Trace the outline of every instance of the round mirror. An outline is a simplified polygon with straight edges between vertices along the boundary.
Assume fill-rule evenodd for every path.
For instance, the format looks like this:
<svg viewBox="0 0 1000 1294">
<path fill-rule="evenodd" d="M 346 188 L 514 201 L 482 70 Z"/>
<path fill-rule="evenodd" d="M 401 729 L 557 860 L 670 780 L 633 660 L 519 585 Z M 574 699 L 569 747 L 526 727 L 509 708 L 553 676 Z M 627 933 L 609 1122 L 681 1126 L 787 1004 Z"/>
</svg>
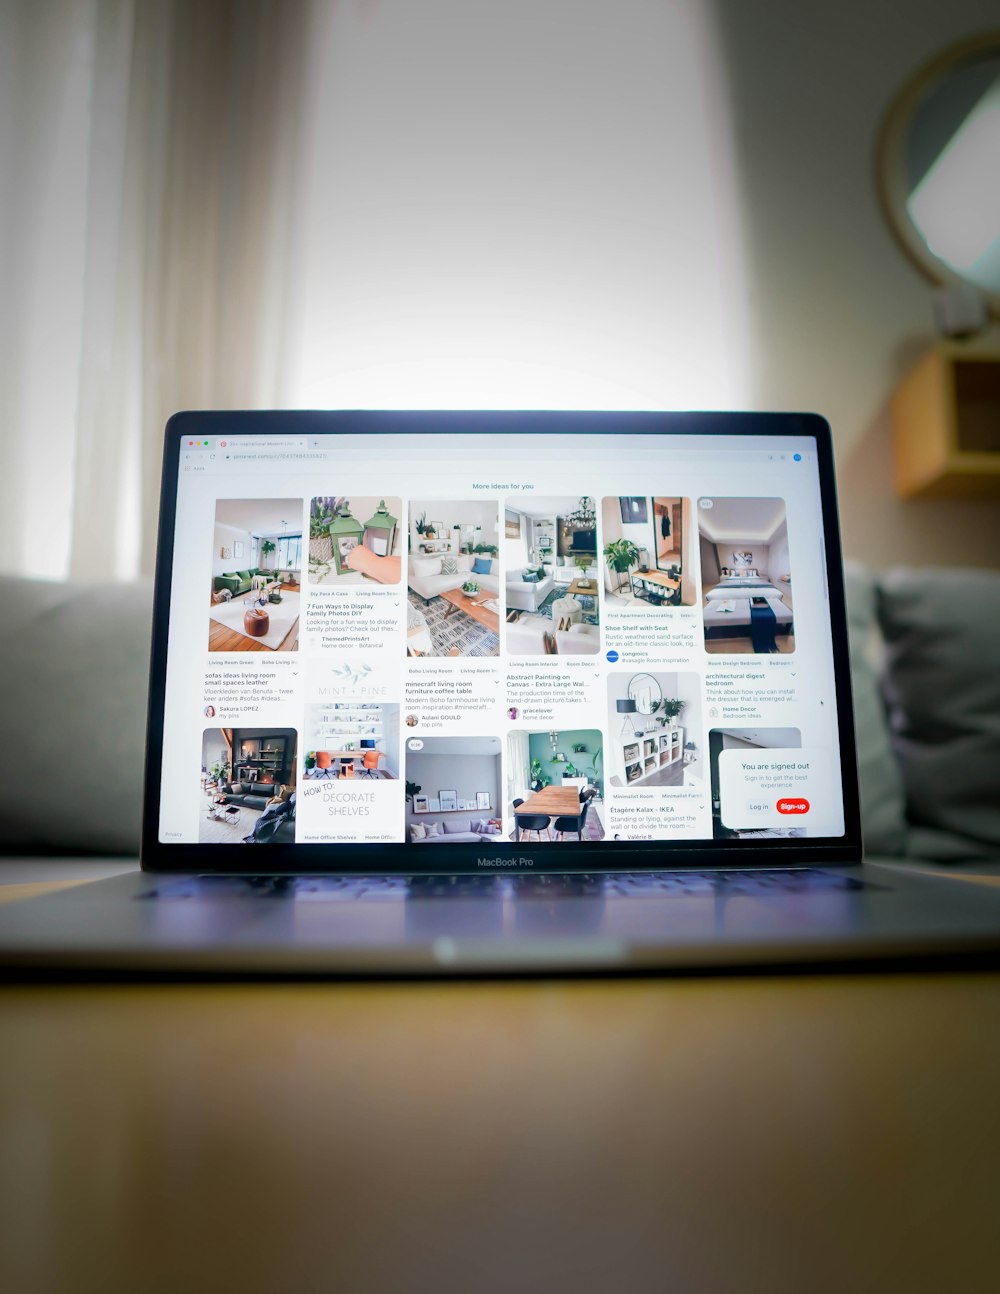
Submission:
<svg viewBox="0 0 1000 1294">
<path fill-rule="evenodd" d="M 974 285 L 984 296 L 992 313 L 1000 319 L 1000 31 L 955 45 L 922 68 L 904 87 L 890 107 L 881 130 L 878 152 L 878 179 L 882 205 L 893 232 L 911 259 L 934 282 L 943 286 L 959 281 Z"/>
<path fill-rule="evenodd" d="M 628 685 L 628 697 L 635 702 L 637 714 L 652 715 L 662 699 L 662 693 L 659 683 L 652 675 L 644 673 L 633 676 Z"/>
</svg>

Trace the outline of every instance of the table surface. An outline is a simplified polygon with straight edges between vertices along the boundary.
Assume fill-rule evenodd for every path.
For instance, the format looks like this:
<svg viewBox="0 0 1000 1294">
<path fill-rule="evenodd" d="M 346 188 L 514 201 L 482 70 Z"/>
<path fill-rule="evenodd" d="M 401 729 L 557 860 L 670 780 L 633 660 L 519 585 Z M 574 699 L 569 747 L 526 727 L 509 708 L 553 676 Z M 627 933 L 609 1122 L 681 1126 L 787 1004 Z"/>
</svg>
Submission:
<svg viewBox="0 0 1000 1294">
<path fill-rule="evenodd" d="M 1000 974 L 954 973 L 458 983 L 43 985 L 0 988 L 0 1287 L 13 1291 L 314 1290 L 776 1291 L 962 1291 L 995 1288 L 1000 1264 Z M 45 888 L 20 873 L 0 897 L 20 900 Z"/>
<path fill-rule="evenodd" d="M 497 612 L 488 608 L 484 603 L 491 601 L 499 605 L 497 595 L 487 593 L 470 596 L 463 593 L 459 587 L 442 591 L 440 597 L 454 608 L 463 612 L 485 627 L 497 632 L 499 631 L 499 616 Z"/>
<path fill-rule="evenodd" d="M 640 571 L 631 572 L 632 577 L 644 582 L 657 584 L 670 589 L 676 589 L 680 587 L 680 581 L 655 570 L 648 570 L 644 572 Z"/>
<path fill-rule="evenodd" d="M 582 812 L 583 806 L 579 798 L 579 789 L 572 786 L 556 786 L 550 785 L 531 795 L 513 811 L 515 818 L 535 814 L 545 814 L 561 816 L 578 816 Z"/>
</svg>

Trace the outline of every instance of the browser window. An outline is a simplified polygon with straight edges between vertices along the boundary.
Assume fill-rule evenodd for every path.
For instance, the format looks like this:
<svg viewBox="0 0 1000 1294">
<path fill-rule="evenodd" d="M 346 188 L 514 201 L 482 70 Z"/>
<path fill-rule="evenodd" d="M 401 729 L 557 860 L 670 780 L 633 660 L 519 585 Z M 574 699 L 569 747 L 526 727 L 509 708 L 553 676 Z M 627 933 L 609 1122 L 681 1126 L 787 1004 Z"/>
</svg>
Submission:
<svg viewBox="0 0 1000 1294">
<path fill-rule="evenodd" d="M 837 713 L 817 450 L 813 438 L 628 434 L 445 434 L 185 436 L 180 448 L 171 578 L 158 840 L 208 844 L 407 844 L 417 867 L 427 845 L 532 842 L 585 849 L 595 842 L 829 839 L 845 834 Z"/>
</svg>

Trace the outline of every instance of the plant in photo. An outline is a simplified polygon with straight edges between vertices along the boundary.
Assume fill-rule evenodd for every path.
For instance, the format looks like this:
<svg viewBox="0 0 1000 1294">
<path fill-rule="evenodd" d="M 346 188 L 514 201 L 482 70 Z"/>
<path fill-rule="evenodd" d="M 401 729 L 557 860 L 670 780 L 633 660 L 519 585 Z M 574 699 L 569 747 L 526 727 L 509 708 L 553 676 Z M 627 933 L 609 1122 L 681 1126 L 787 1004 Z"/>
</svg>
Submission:
<svg viewBox="0 0 1000 1294">
<path fill-rule="evenodd" d="M 262 538 L 259 547 L 261 562 L 266 565 L 267 560 L 272 553 L 276 551 L 276 544 L 270 538 Z"/>
<path fill-rule="evenodd" d="M 481 585 L 474 579 L 465 579 L 465 581 L 462 586 L 462 591 L 469 596 L 473 596 L 481 592 Z"/>
<path fill-rule="evenodd" d="M 529 772 L 531 790 L 538 791 L 551 784 L 551 778 L 543 770 L 540 759 L 534 758 L 531 762 Z"/>
<path fill-rule="evenodd" d="M 684 707 L 686 703 L 682 700 L 678 698 L 662 698 L 658 707 L 664 719 L 671 722 L 677 719 Z"/>
<path fill-rule="evenodd" d="M 420 517 L 415 520 L 414 525 L 415 530 L 422 536 L 424 535 L 427 529 L 426 510 L 420 514 Z"/>
<path fill-rule="evenodd" d="M 603 550 L 603 554 L 610 568 L 618 575 L 624 574 L 633 566 L 638 564 L 640 557 L 640 552 L 638 546 L 630 540 L 622 538 L 607 544 Z"/>
<path fill-rule="evenodd" d="M 409 780 L 407 780 L 405 784 L 405 798 L 412 801 L 416 795 L 418 795 L 422 789 L 421 785 Z"/>
<path fill-rule="evenodd" d="M 316 756 L 314 752 L 308 752 L 305 756 L 304 763 L 306 770 L 311 770 L 315 768 L 316 764 Z"/>
<path fill-rule="evenodd" d="M 488 554 L 494 557 L 498 555 L 499 550 L 497 545 L 493 544 L 489 544 L 479 543 L 474 546 L 471 551 L 476 554 Z"/>
<path fill-rule="evenodd" d="M 209 771 L 216 783 L 220 784 L 228 779 L 229 773 L 229 765 L 227 761 L 216 761 L 211 767 Z"/>
<path fill-rule="evenodd" d="M 346 497 L 328 496 L 317 496 L 312 499 L 310 507 L 310 538 L 319 538 L 328 536 L 329 526 L 334 517 L 344 508 L 349 506 L 349 501 Z"/>
</svg>

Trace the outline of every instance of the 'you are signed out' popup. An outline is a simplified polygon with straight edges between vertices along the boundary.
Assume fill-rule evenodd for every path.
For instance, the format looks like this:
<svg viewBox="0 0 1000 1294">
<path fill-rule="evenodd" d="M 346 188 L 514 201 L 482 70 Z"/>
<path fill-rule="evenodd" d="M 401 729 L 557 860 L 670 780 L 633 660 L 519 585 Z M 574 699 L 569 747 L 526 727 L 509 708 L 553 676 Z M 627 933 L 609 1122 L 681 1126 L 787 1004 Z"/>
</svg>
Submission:
<svg viewBox="0 0 1000 1294">
<path fill-rule="evenodd" d="M 838 835 L 844 828 L 834 818 L 830 754 L 827 750 L 812 748 L 771 748 L 755 749 L 723 749 L 718 756 L 721 819 L 725 826 L 735 830 L 781 828 L 797 828 L 809 836 Z"/>
</svg>

